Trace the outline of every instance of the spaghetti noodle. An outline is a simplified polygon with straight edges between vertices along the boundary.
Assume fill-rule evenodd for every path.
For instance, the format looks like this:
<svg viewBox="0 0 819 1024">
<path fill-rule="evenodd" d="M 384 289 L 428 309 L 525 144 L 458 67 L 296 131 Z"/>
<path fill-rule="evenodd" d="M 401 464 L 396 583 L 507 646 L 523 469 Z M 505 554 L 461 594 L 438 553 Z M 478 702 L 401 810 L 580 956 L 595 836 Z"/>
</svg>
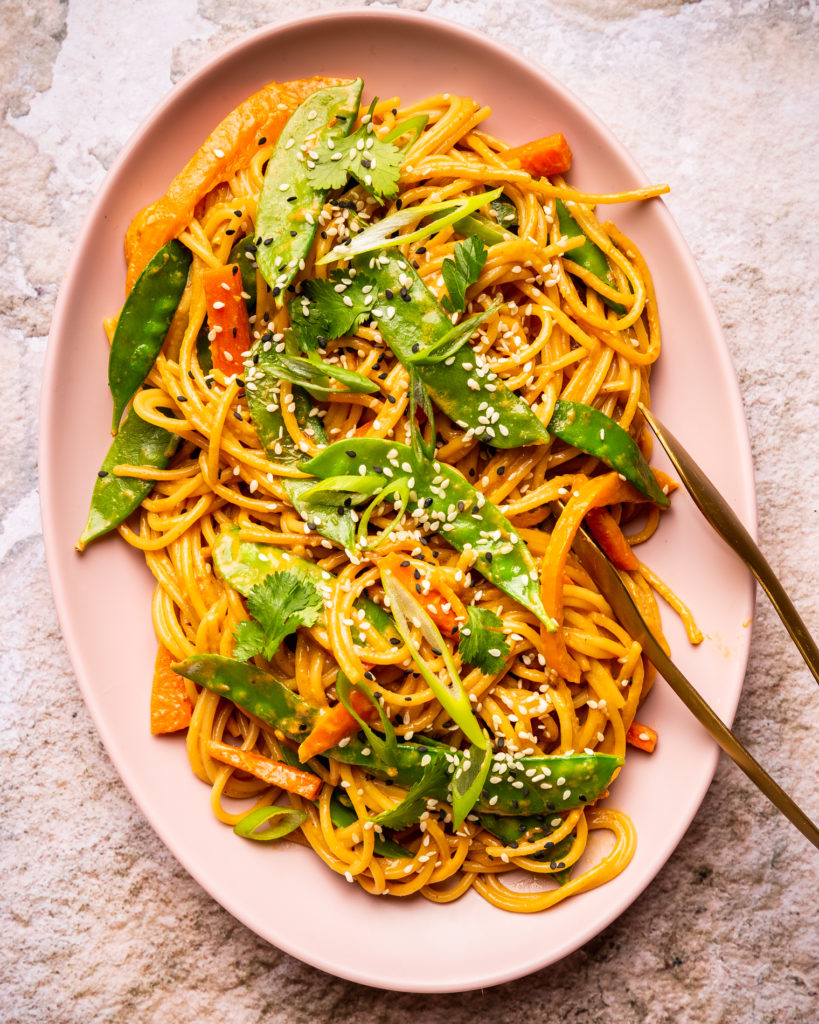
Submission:
<svg viewBox="0 0 819 1024">
<path fill-rule="evenodd" d="M 190 273 L 165 339 L 132 409 L 140 420 L 181 440 L 171 463 L 118 462 L 112 476 L 153 487 L 134 515 L 116 526 L 123 540 L 142 551 L 156 581 L 151 612 L 166 676 L 171 664 L 205 654 L 231 658 L 254 603 L 214 559 L 221 543 L 308 561 L 323 573 L 318 611 L 271 652 L 250 655 L 250 664 L 276 678 L 330 727 L 329 709 L 350 706 L 338 676 L 367 686 L 402 745 L 426 741 L 464 752 L 471 744 L 427 677 L 448 679 L 448 657 L 459 671 L 466 705 L 495 758 L 488 772 L 503 772 L 503 758 L 625 756 L 627 735 L 655 673 L 569 550 L 578 501 L 600 491 L 612 537 L 637 522 L 632 544 L 647 539 L 659 524 L 659 506 L 612 474 L 600 458 L 545 433 L 557 407 L 590 407 L 629 433 L 646 456 L 651 446 L 637 407 L 649 399 L 649 374 L 661 350 L 657 306 L 649 272 L 635 245 L 610 223 L 597 221 L 593 206 L 658 195 L 663 187 L 613 195 L 580 194 L 558 174 L 541 178 L 507 155 L 509 147 L 480 127 L 490 111 L 469 98 L 439 94 L 405 106 L 390 98 L 360 109 L 350 129 L 369 124 L 372 137 L 403 142 L 396 192 L 385 199 L 356 179 L 321 193 L 313 241 L 283 290 L 262 274 L 260 222 L 267 176 L 299 102 L 334 82 L 315 80 L 264 90 L 224 121 L 162 201 L 138 216 L 128 238 L 129 281 L 133 283 L 158 247 L 174 237 L 191 253 Z M 594 800 L 532 819 L 505 807 L 508 829 L 492 832 L 492 814 L 468 813 L 455 827 L 451 800 L 426 797 L 416 821 L 390 831 L 375 820 L 402 805 L 407 789 L 363 767 L 320 753 L 304 765 L 319 781 L 317 798 L 286 791 L 254 771 L 256 762 L 294 764 L 296 747 L 284 728 L 189 678 L 177 676 L 172 729 L 186 726 L 190 767 L 211 789 L 211 810 L 221 822 L 236 826 L 253 810 L 284 802 L 303 814 L 290 840 L 309 846 L 330 868 L 374 894 L 421 895 L 434 902 L 448 903 L 472 889 L 501 909 L 533 913 L 617 876 L 633 856 L 636 835 L 627 816 Z M 491 378 L 526 405 L 545 434 L 541 442 L 501 448 L 503 413 L 484 402 L 489 435 L 436 407 L 433 420 L 413 401 L 411 360 L 399 358 L 375 316 L 362 316 L 338 337 L 320 338 L 320 375 L 303 386 L 282 371 L 269 412 L 281 416 L 283 444 L 262 444 L 253 413 L 259 352 L 292 353 L 293 299 L 311 292 L 304 282 L 340 282 L 353 264 L 337 254 L 374 224 L 408 209 L 418 214 L 388 242 L 454 324 L 481 315 L 466 347 L 478 384 Z M 345 439 L 433 446 L 435 463 L 449 467 L 507 521 L 537 567 L 542 598 L 558 626 L 511 596 L 503 580 L 477 568 L 477 546 L 448 543 L 447 517 L 434 524 L 389 490 L 370 508 L 363 532 L 355 501 L 339 502 L 338 514 L 352 510 L 358 545 L 341 544 L 298 504 L 291 484 L 314 478 L 286 450 L 313 459 Z M 235 364 L 217 322 L 225 303 L 208 296 L 208 274 L 237 262 L 236 241 L 244 239 L 253 294 L 243 286 L 252 345 Z M 426 219 L 425 238 L 402 242 L 425 218 L 424 210 L 499 189 L 503 195 L 474 219 L 487 241 L 469 249 L 481 266 L 464 274 L 465 308 L 459 312 L 451 294 L 459 247 L 470 237 L 463 218 Z M 690 620 L 690 614 L 636 558 L 624 577 L 645 619 L 659 631 L 656 590 Z M 468 622 L 498 622 L 496 649 L 471 668 L 455 639 Z M 400 617 L 386 579 L 405 587 L 411 607 L 404 634 L 377 627 L 362 610 L 362 600 Z M 412 613 L 414 600 L 441 626 L 445 651 L 437 650 Z M 612 833 L 615 844 L 578 867 L 592 831 Z M 590 269 L 581 246 L 591 247 L 604 261 L 605 275 Z M 408 491 L 421 509 L 432 502 L 411 477 Z M 316 166 L 319 142 L 313 136 L 303 151 Z M 523 869 L 532 886 L 508 878 Z M 344 374 L 369 386 L 344 387 Z M 353 702 L 365 719 L 372 707 Z"/>
</svg>

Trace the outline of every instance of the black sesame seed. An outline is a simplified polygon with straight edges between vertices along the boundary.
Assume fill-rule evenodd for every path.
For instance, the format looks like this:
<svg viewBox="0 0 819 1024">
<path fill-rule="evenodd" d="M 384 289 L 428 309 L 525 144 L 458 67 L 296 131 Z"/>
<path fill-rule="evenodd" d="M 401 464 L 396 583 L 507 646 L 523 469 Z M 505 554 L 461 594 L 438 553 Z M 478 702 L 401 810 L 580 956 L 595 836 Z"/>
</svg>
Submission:
<svg viewBox="0 0 819 1024">
<path fill-rule="evenodd" d="M 357 454 L 355 450 L 346 450 L 346 455 L 351 458 L 356 458 Z"/>
<path fill-rule="evenodd" d="M 109 475 L 108 471 L 104 470 L 100 470 L 97 474 L 99 478 L 104 478 L 108 476 Z"/>
</svg>

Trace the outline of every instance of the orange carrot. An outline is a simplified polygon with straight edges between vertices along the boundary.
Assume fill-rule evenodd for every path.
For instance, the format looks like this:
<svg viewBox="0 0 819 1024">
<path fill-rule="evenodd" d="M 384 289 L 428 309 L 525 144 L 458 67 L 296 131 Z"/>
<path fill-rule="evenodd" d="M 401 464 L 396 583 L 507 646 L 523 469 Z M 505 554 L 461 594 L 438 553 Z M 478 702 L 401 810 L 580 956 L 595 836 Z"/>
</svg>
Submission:
<svg viewBox="0 0 819 1024">
<path fill-rule="evenodd" d="M 127 230 L 125 241 L 125 255 L 127 263 L 127 287 L 129 291 L 152 256 L 165 244 L 182 230 L 193 215 L 196 204 L 216 186 L 232 177 L 239 169 L 247 164 L 259 145 L 275 142 L 291 114 L 306 97 L 321 88 L 338 84 L 346 80 L 316 77 L 283 83 L 271 83 L 247 99 L 224 118 L 173 181 L 165 195 L 138 213 Z"/>
<path fill-rule="evenodd" d="M 658 736 L 657 732 L 649 727 L 635 720 L 628 729 L 626 737 L 626 742 L 631 745 L 648 753 L 653 753 L 657 742 Z"/>
<path fill-rule="evenodd" d="M 244 367 L 243 356 L 251 347 L 251 342 L 248 317 L 243 297 L 243 286 L 238 264 L 227 265 L 206 269 L 203 274 L 203 284 L 206 298 L 209 333 L 213 366 L 227 375 L 242 373 Z"/>
<path fill-rule="evenodd" d="M 171 669 L 171 665 L 177 660 L 161 643 L 158 648 L 155 664 L 150 703 L 151 733 L 155 735 L 174 732 L 186 728 L 191 723 L 192 707 L 188 694 L 185 679 Z"/>
<path fill-rule="evenodd" d="M 354 735 L 360 728 L 359 724 L 340 702 L 323 713 L 310 733 L 298 748 L 298 757 L 302 763 L 336 745 L 345 738 Z M 377 717 L 377 710 L 364 695 L 355 690 L 350 691 L 350 701 L 354 709 L 365 722 L 370 723 Z"/>
<path fill-rule="evenodd" d="M 620 481 L 617 473 L 609 473 L 587 480 L 578 486 L 564 508 L 551 535 L 544 559 L 541 581 L 541 595 L 546 612 L 558 623 L 559 629 L 553 633 L 542 630 L 544 653 L 551 668 L 568 681 L 577 682 L 580 678 L 580 668 L 568 652 L 560 625 L 563 619 L 563 580 L 566 560 L 575 535 L 589 509 L 608 504 L 617 490 Z"/>
<path fill-rule="evenodd" d="M 439 628 L 445 637 L 451 637 L 457 632 L 459 621 L 446 597 L 438 590 L 431 588 L 427 591 L 423 585 L 424 581 L 428 579 L 427 575 L 421 567 L 415 564 L 410 564 L 409 560 L 396 552 L 392 552 L 380 561 L 380 565 L 407 590 L 411 591 Z"/>
<path fill-rule="evenodd" d="M 220 762 L 253 775 L 266 783 L 311 800 L 316 798 L 322 786 L 322 780 L 313 774 L 281 762 L 275 761 L 255 752 L 241 749 L 211 740 L 206 743 L 206 750 L 209 755 Z"/>
<path fill-rule="evenodd" d="M 538 139 L 504 152 L 501 156 L 506 160 L 518 159 L 522 169 L 527 171 L 534 177 L 545 177 L 567 172 L 571 168 L 572 153 L 563 134 L 557 133 L 550 136 Z"/>
<path fill-rule="evenodd" d="M 610 560 L 617 568 L 627 571 L 639 571 L 640 563 L 611 513 L 605 508 L 590 509 L 585 518 L 590 531 Z"/>
</svg>

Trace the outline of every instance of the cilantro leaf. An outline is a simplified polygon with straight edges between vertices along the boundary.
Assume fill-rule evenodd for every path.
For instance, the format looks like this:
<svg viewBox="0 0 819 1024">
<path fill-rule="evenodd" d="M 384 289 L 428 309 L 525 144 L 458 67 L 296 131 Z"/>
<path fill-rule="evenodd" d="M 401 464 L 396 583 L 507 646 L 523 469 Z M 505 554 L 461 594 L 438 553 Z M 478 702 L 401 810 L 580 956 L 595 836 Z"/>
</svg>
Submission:
<svg viewBox="0 0 819 1024">
<path fill-rule="evenodd" d="M 259 624 L 250 620 L 244 620 L 238 624 L 234 634 L 234 647 L 233 656 L 236 660 L 247 661 L 264 651 L 264 632 Z"/>
<path fill-rule="evenodd" d="M 350 333 L 363 320 L 369 317 L 371 304 L 374 300 L 375 294 L 370 298 L 362 292 L 362 287 L 366 282 L 358 282 L 341 271 L 333 271 L 327 280 L 317 279 L 305 281 L 302 286 L 302 294 L 291 299 L 288 304 L 292 327 L 296 335 L 301 349 L 313 352 L 320 344 L 322 338 L 328 340 L 338 338 Z M 337 289 L 344 285 L 342 292 Z"/>
<path fill-rule="evenodd" d="M 467 609 L 468 623 L 460 629 L 459 642 L 459 650 L 462 660 L 480 669 L 486 674 L 495 674 L 503 668 L 510 649 L 508 642 L 502 631 L 503 621 L 492 611 L 470 605 Z"/>
<path fill-rule="evenodd" d="M 314 624 L 323 608 L 323 601 L 314 583 L 305 573 L 298 570 L 284 570 L 267 576 L 252 588 L 247 598 L 248 609 L 256 622 L 241 622 L 234 633 L 235 646 L 234 655 L 237 659 L 244 660 L 262 653 L 267 660 L 272 659 L 283 639 L 301 626 L 310 626 Z"/>
<path fill-rule="evenodd" d="M 465 294 L 468 287 L 477 281 L 487 257 L 487 250 L 480 238 L 473 236 L 456 244 L 453 257 L 443 261 L 441 271 L 449 296 L 444 298 L 442 304 L 449 312 L 462 311 L 466 306 Z"/>
<path fill-rule="evenodd" d="M 374 100 L 360 127 L 347 137 L 322 141 L 317 148 L 317 156 L 308 170 L 308 182 L 317 189 L 338 189 L 344 187 L 348 177 L 352 177 L 381 203 L 386 198 L 392 199 L 398 195 L 398 183 L 403 156 L 402 150 L 389 141 L 379 139 L 374 130 L 372 115 L 376 100 Z"/>
<path fill-rule="evenodd" d="M 402 801 L 390 810 L 384 811 L 371 819 L 376 824 L 393 829 L 402 830 L 418 822 L 427 808 L 427 798 L 438 790 L 441 784 L 447 777 L 447 760 L 442 756 L 433 756 L 430 761 L 424 768 L 420 779 L 413 784 Z"/>
</svg>

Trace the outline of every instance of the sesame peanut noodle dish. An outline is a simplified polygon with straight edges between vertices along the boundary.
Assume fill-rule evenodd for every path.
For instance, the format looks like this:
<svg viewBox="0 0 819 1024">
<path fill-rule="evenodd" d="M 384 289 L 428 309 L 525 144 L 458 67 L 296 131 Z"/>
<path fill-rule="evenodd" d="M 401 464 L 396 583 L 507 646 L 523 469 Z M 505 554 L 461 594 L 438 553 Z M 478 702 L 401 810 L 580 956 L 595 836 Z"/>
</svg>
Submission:
<svg viewBox="0 0 819 1024">
<path fill-rule="evenodd" d="M 650 465 L 651 443 L 639 405 L 650 406 L 649 377 L 662 345 L 651 274 L 634 243 L 601 215 L 607 205 L 648 200 L 667 191 L 664 185 L 616 194 L 579 192 L 567 181 L 573 154 L 557 123 L 547 136 L 513 145 L 484 131 L 490 109 L 465 96 L 372 97 L 361 79 L 311 78 L 267 85 L 226 116 L 156 201 L 136 215 L 126 233 L 127 290 L 123 307 L 107 321 L 113 440 L 95 480 L 88 520 L 76 547 L 124 542 L 142 551 L 155 584 L 150 612 L 158 644 L 153 679 L 145 679 L 145 727 L 157 736 L 184 732 L 190 769 L 202 782 L 202 806 L 237 834 L 230 842 L 264 842 L 274 869 L 278 842 L 295 843 L 367 893 L 448 903 L 472 890 L 500 909 L 532 914 L 606 882 L 626 870 L 639 840 L 628 816 L 617 809 L 617 777 L 627 757 L 647 757 L 659 739 L 639 713 L 656 673 L 571 550 L 584 529 L 616 567 L 647 624 L 661 638 L 658 597 L 682 618 L 692 644 L 702 639 L 686 606 L 640 558 L 639 547 L 659 528 L 676 483 Z"/>
</svg>

